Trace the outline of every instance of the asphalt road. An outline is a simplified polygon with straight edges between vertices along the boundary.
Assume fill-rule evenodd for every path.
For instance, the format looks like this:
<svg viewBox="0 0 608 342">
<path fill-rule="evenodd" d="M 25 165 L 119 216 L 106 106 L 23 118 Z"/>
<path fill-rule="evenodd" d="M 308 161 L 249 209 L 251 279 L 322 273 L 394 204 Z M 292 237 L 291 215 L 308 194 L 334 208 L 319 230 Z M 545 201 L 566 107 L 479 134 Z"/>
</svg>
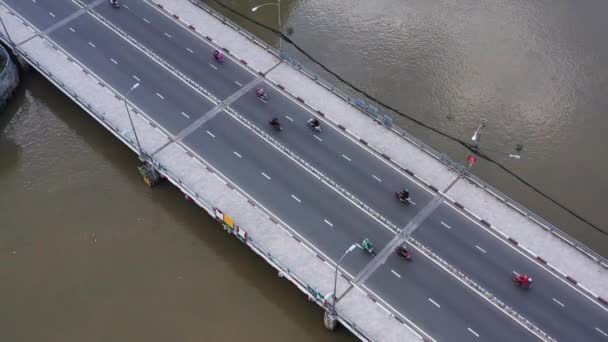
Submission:
<svg viewBox="0 0 608 342">
<path fill-rule="evenodd" d="M 211 120 L 184 140 L 186 144 L 334 260 L 353 242 L 369 236 L 381 249 L 394 235 L 334 192 L 244 128 L 223 114 Z M 444 204 L 415 231 L 414 236 L 550 334 L 562 340 L 608 340 L 600 331 L 608 331 L 606 311 L 545 270 L 539 265 L 523 256 L 451 207 Z M 262 129 L 269 129 L 267 122 L 273 116 L 279 117 L 284 127 L 284 132 L 269 131 L 282 143 L 398 226 L 405 226 L 434 195 L 335 129 L 323 124 L 324 131 L 315 135 L 305 123 L 312 113 L 267 84 L 270 101 L 262 104 L 251 91 L 230 105 Z M 143 85 L 129 99 L 171 134 L 176 134 L 213 107 L 209 100 L 89 15 L 83 15 L 50 32 L 50 37 L 114 88 L 124 93 L 137 81 Z M 142 1 L 124 1 L 121 10 L 111 9 L 104 0 L 95 10 L 220 99 L 227 97 L 255 78 L 255 74 L 228 59 L 220 65 L 211 58 L 213 47 Z M 21 15 L 41 29 L 45 29 L 80 9 L 70 1 L 41 1 L 3 0 Z M 423 292 L 412 284 L 409 294 L 424 297 L 448 294 L 465 307 L 478 300 L 451 277 L 453 283 L 440 282 L 435 292 L 423 286 Z M 440 308 L 454 318 L 451 324 L 431 324 L 423 317 L 428 311 L 407 312 L 407 316 L 418 324 L 424 322 L 426 331 L 433 335 L 452 336 L 453 327 L 460 326 L 458 305 L 445 305 Z M 392 280 L 371 287 L 382 297 L 391 298 L 390 304 L 404 313 L 409 302 L 398 296 L 399 285 Z M 513 286 L 510 279 L 513 270 L 530 274 L 536 279 L 532 291 L 521 291 Z M 363 253 L 346 260 L 345 268 L 354 275 L 369 261 Z M 393 192 L 407 186 L 416 204 L 406 208 L 394 199 Z M 494 318 L 508 327 L 512 322 L 501 313 L 497 315 L 480 315 L 478 326 L 490 326 Z M 368 282 L 390 273 L 388 265 L 382 265 Z M 443 271 L 430 267 L 420 271 L 437 279 Z M 271 188 L 264 184 L 264 179 L 259 170 L 273 174 Z M 493 308 L 483 301 L 479 312 Z M 427 265 L 418 256 L 414 264 Z M 205 132 L 213 130 L 215 138 Z M 300 201 L 290 200 L 292 194 Z"/>
</svg>

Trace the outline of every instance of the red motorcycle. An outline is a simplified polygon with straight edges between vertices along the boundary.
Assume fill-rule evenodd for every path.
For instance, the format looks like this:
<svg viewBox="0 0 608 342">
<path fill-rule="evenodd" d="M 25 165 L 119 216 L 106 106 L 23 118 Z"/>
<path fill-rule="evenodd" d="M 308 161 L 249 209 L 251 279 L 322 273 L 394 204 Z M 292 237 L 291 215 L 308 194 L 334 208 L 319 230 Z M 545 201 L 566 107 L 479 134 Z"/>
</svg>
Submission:
<svg viewBox="0 0 608 342">
<path fill-rule="evenodd" d="M 532 278 L 524 274 L 519 274 L 514 272 L 513 279 L 514 283 L 518 286 L 522 288 L 527 288 L 525 289 L 531 288 L 531 287 L 533 280 Z"/>
</svg>

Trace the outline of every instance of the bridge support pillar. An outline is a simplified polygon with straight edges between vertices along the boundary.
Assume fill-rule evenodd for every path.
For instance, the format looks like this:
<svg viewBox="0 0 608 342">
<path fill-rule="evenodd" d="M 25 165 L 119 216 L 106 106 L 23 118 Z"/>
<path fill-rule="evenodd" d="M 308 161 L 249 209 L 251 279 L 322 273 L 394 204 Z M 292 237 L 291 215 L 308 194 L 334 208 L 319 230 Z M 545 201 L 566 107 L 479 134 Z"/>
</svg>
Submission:
<svg viewBox="0 0 608 342">
<path fill-rule="evenodd" d="M 161 176 L 152 165 L 148 163 L 145 163 L 137 168 L 144 181 L 149 187 L 153 187 L 158 184 L 159 184 L 161 180 Z"/>
<path fill-rule="evenodd" d="M 336 329 L 338 323 L 336 315 L 332 313 L 328 310 L 326 310 L 324 314 L 324 322 L 325 326 L 328 330 L 333 331 Z"/>
</svg>

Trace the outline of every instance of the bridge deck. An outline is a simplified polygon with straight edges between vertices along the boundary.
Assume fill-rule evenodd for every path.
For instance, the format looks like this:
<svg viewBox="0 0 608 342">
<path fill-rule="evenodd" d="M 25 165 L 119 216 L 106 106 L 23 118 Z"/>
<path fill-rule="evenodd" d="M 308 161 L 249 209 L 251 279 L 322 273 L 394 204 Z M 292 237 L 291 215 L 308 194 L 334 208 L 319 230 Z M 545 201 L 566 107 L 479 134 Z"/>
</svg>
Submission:
<svg viewBox="0 0 608 342">
<path fill-rule="evenodd" d="M 204 33 L 247 63 L 245 69 L 230 59 L 221 65 L 222 73 L 189 74 L 192 61 L 160 48 L 165 44 L 202 50 L 201 56 L 209 56 L 212 46 L 184 30 L 172 26 L 169 44 L 128 25 L 135 20 L 104 21 L 113 14 L 98 1 L 85 1 L 95 7 L 95 18 L 74 14 L 81 9 L 67 0 L 50 5 L 58 21 L 49 20 L 41 9 L 17 0 L 3 1 L 47 33 L 48 37 L 62 46 L 59 51 L 50 47 L 47 39 L 31 38 L 32 32 L 3 11 L 2 15 L 15 42 L 27 41 L 19 47 L 53 81 L 122 140 L 135 149 L 133 134 L 122 102 L 107 88 L 108 84 L 123 94 L 135 80 L 97 62 L 99 50 L 106 54 L 117 44 L 125 44 L 114 55 L 135 77 L 145 78 L 144 86 L 129 99 L 138 109 L 134 124 L 143 149 L 152 155 L 160 170 L 214 216 L 213 207 L 228 212 L 249 235 L 249 245 L 306 292 L 308 287 L 324 295 L 332 291 L 334 263 L 349 244 L 371 234 L 380 249 L 399 239 L 399 231 L 436 195 L 431 187 L 442 190 L 455 180 L 456 184 L 446 193 L 446 202 L 433 210 L 433 216 L 418 223 L 411 246 L 430 253 L 430 259 L 421 256 L 405 268 L 399 259 L 384 252 L 383 263 L 377 263 L 367 277 L 357 277 L 368 262 L 364 254 L 354 254 L 344 261 L 345 277 L 340 280 L 338 294 L 348 290 L 337 306 L 343 320 L 359 337 L 390 341 L 415 339 L 423 330 L 438 339 L 475 339 L 477 334 L 496 341 L 521 334 L 521 340 L 532 336 L 478 296 L 482 292 L 504 310 L 503 302 L 550 334 L 566 339 L 584 336 L 586 340 L 602 339 L 604 311 L 523 255 L 485 229 L 476 213 L 506 236 L 532 247 L 542 246 L 542 255 L 557 267 L 594 290 L 596 295 L 606 296 L 608 279 L 604 268 L 482 189 L 458 178 L 459 174 L 431 156 L 435 152 L 424 150 L 383 126 L 371 124 L 371 119 L 305 75 L 277 59 L 272 52 L 261 47 L 185 0 L 161 1 L 166 9 L 197 27 L 204 27 Z M 269 131 L 264 124 L 266 111 L 275 111 L 286 120 L 304 121 L 317 110 L 326 114 L 323 134 L 319 135 L 326 151 L 311 150 L 301 143 L 312 136 L 306 127 L 290 129 L 289 135 Z M 511 266 L 528 269 L 539 277 L 548 295 L 534 297 L 546 312 L 531 311 L 499 276 L 509 277 Z M 169 27 L 178 23 L 140 2 L 137 9 L 121 11 L 119 15 L 143 16 Z M 405 210 L 392 199 L 391 190 L 405 182 L 414 187 L 416 204 Z M 69 37 L 72 29 L 79 32 L 93 30 L 98 41 L 90 43 L 96 52 L 90 54 Z M 564 298 L 583 320 L 555 311 L 550 296 Z M 264 81 L 272 96 L 268 104 L 260 104 L 251 93 L 254 86 Z M 112 48 L 103 48 L 117 33 L 130 35 L 125 41 L 112 39 Z M 91 74 L 85 74 L 65 57 L 69 54 Z M 454 207 L 454 201 L 465 205 L 469 219 Z M 348 163 L 351 174 L 345 177 L 338 163 Z M 367 147 L 353 143 L 358 137 L 367 142 Z M 262 182 L 273 180 L 271 193 Z M 221 77 L 232 77 L 235 83 L 228 85 Z M 266 81 L 255 74 L 256 70 L 266 73 Z M 391 162 L 382 161 L 381 153 L 391 157 Z M 405 168 L 416 174 L 415 178 L 405 175 Z M 162 87 L 164 91 L 153 93 L 152 86 Z M 182 113 L 169 119 L 165 112 Z M 443 269 L 451 269 L 461 283 Z M 346 126 L 345 135 L 337 125 Z"/>
</svg>

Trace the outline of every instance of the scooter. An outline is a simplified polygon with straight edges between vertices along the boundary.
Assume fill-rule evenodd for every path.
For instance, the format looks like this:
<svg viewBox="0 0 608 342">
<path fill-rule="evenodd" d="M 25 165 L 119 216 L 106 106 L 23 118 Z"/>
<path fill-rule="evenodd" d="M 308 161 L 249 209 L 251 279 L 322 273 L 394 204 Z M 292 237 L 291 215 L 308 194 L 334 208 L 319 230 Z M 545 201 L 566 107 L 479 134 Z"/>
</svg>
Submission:
<svg viewBox="0 0 608 342">
<path fill-rule="evenodd" d="M 213 54 L 215 60 L 219 63 L 223 63 L 224 57 L 224 56 L 220 51 L 216 50 L 215 50 Z"/>
<path fill-rule="evenodd" d="M 520 276 L 518 273 L 514 272 L 514 274 L 512 278 L 515 284 L 520 287 L 526 289 L 528 289 L 532 287 L 532 285 L 533 279 L 530 277 L 528 277 L 528 283 L 526 284 L 524 284 L 520 281 L 519 276 Z"/>
<path fill-rule="evenodd" d="M 410 261 L 412 260 L 411 252 L 409 252 L 406 248 L 402 246 L 398 246 L 395 250 L 399 255 L 405 258 L 405 260 Z"/>
<path fill-rule="evenodd" d="M 411 199 L 408 197 L 409 198 L 404 198 L 401 196 L 401 192 L 395 192 L 395 196 L 398 200 L 406 205 L 409 205 L 411 203 Z"/>
<path fill-rule="evenodd" d="M 280 131 L 282 130 L 281 124 L 276 120 L 272 119 L 274 120 L 270 120 L 269 123 L 275 130 Z"/>
<path fill-rule="evenodd" d="M 109 0 L 110 4 L 113 8 L 119 8 L 120 6 L 120 4 L 118 0 Z"/>
<path fill-rule="evenodd" d="M 314 119 L 312 118 L 307 121 L 307 122 L 310 127 L 315 131 L 319 133 L 321 132 L 321 128 L 320 125 L 313 125 L 313 123 Z"/>
<path fill-rule="evenodd" d="M 373 246 L 369 240 L 367 239 L 362 242 L 361 248 L 369 254 L 373 256 L 377 255 L 376 254 L 374 250 Z"/>
</svg>

